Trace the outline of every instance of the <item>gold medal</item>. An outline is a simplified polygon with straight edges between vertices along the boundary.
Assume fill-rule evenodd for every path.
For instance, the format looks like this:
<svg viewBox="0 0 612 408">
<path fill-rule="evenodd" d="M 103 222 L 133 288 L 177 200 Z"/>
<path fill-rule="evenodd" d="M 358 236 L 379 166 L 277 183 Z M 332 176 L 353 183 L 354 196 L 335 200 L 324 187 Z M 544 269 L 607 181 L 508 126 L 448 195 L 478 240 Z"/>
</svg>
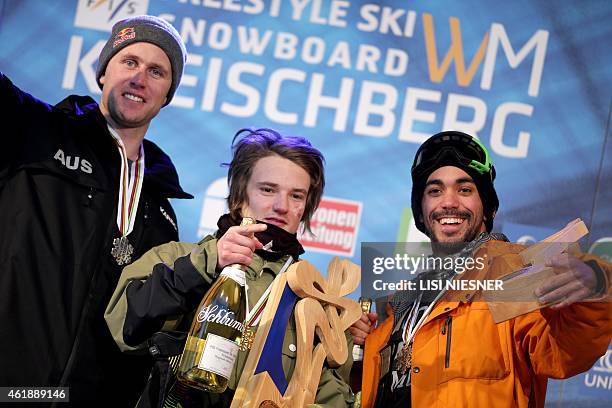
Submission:
<svg viewBox="0 0 612 408">
<path fill-rule="evenodd" d="M 240 343 L 240 351 L 244 352 L 250 350 L 253 344 L 255 337 L 255 333 L 251 327 L 245 327 L 242 336 Z"/>
</svg>

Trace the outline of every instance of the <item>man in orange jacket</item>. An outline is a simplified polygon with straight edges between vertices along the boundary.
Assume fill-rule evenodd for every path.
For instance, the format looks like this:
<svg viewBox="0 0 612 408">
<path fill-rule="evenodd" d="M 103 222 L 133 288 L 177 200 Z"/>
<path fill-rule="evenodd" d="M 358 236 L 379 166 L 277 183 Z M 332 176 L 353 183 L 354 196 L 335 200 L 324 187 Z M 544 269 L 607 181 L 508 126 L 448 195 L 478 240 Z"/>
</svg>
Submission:
<svg viewBox="0 0 612 408">
<path fill-rule="evenodd" d="M 388 308 L 390 316 L 378 327 L 371 332 L 377 314 L 364 315 L 351 329 L 356 344 L 365 344 L 362 392 L 362 407 L 452 407 L 456 406 L 497 407 L 544 407 L 547 378 L 567 378 L 586 370 L 605 352 L 612 337 L 612 305 L 606 297 L 612 275 L 612 265 L 592 256 L 584 255 L 579 258 L 560 259 L 549 262 L 557 275 L 534 291 L 540 302 L 553 305 L 495 324 L 486 303 L 481 301 L 479 291 L 462 291 L 460 299 L 455 292 L 397 292 Z M 509 267 L 518 268 L 523 264 L 518 254 L 525 247 L 509 243 L 505 235 L 490 233 L 499 203 L 493 184 L 495 171 L 487 151 L 477 139 L 461 132 L 449 131 L 432 136 L 418 149 L 412 168 L 412 208 L 416 226 L 430 237 L 435 255 L 449 255 L 448 247 L 461 243 L 459 257 L 477 257 L 486 253 L 490 258 L 502 256 Z M 421 280 L 452 281 L 457 274 L 454 270 L 436 270 L 416 278 Z M 582 302 L 599 296 L 600 302 Z"/>
</svg>

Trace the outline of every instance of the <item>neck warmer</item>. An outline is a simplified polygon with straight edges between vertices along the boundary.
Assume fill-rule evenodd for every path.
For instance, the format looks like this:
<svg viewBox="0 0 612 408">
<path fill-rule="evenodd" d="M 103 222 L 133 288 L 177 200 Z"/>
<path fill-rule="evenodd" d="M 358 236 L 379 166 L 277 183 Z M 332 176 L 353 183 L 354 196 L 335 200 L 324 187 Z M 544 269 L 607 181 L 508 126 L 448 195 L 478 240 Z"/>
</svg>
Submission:
<svg viewBox="0 0 612 408">
<path fill-rule="evenodd" d="M 421 294 L 423 304 L 428 304 L 432 302 L 440 292 L 440 290 L 423 291 L 415 290 L 405 290 L 396 292 L 391 303 L 395 321 L 398 322 L 403 314 L 413 303 L 419 294 Z M 460 244 L 464 247 L 458 252 L 453 255 L 446 255 L 449 257 L 471 257 L 478 248 L 483 244 L 491 240 L 508 241 L 508 239 L 504 234 L 498 233 L 485 233 L 483 232 L 474 240 L 466 244 Z M 454 269 L 441 269 L 439 270 L 429 270 L 421 273 L 413 280 L 418 283 L 416 287 L 421 287 L 418 281 L 439 280 L 445 281 L 451 279 L 457 274 Z"/>
<path fill-rule="evenodd" d="M 260 221 L 256 223 L 268 225 L 265 231 L 255 233 L 255 237 L 263 244 L 265 249 L 261 249 L 254 251 L 260 256 L 267 261 L 275 261 L 286 255 L 290 255 L 296 262 L 300 255 L 304 253 L 304 249 L 297 239 L 297 234 L 292 234 L 275 225 Z M 219 218 L 217 225 L 218 229 L 215 236 L 218 239 L 224 235 L 230 227 L 240 225 L 241 220 L 233 219 L 228 213 Z"/>
</svg>

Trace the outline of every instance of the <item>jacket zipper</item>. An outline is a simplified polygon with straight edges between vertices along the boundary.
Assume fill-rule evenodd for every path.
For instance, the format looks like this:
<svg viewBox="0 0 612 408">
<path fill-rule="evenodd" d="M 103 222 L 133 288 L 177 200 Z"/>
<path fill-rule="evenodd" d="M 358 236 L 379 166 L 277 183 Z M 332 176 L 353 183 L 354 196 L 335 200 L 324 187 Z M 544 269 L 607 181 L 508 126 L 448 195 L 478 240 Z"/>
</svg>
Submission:
<svg viewBox="0 0 612 408">
<path fill-rule="evenodd" d="M 66 364 L 63 370 L 59 385 L 61 387 L 66 386 L 68 379 L 72 373 L 74 363 L 75 355 L 79 347 L 83 329 L 85 322 L 89 314 L 90 307 L 93 300 L 92 290 L 97 278 L 100 273 L 102 266 L 98 265 L 92 273 L 87 290 L 87 295 L 79 321 L 70 353 Z M 109 226 L 105 236 L 110 238 L 112 240 L 116 226 L 115 220 L 111 218 L 107 212 L 100 215 L 100 219 L 110 219 L 113 221 L 108 223 Z M 110 246 L 106 244 L 106 238 L 99 251 L 98 258 L 102 258 Z M 57 407 L 59 403 L 54 401 L 51 405 L 52 408 Z"/>
<path fill-rule="evenodd" d="M 445 364 L 445 368 L 449 368 L 450 362 L 451 343 L 452 331 L 452 316 L 448 315 L 443 325 L 441 333 L 442 335 L 446 335 L 446 345 Z"/>
</svg>

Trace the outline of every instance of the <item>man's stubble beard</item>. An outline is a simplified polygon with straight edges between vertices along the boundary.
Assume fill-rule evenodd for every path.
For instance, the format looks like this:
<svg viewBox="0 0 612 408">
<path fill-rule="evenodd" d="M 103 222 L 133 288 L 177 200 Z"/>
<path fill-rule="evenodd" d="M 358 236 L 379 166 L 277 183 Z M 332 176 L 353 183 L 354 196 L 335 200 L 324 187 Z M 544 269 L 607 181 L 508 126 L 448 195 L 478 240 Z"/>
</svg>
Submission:
<svg viewBox="0 0 612 408">
<path fill-rule="evenodd" d="M 112 122 L 120 128 L 138 128 L 148 124 L 152 118 L 148 118 L 146 114 L 142 120 L 136 121 L 129 120 L 125 118 L 119 107 L 119 103 L 116 102 L 115 91 L 111 90 L 108 96 L 107 103 L 108 112 Z"/>
</svg>

